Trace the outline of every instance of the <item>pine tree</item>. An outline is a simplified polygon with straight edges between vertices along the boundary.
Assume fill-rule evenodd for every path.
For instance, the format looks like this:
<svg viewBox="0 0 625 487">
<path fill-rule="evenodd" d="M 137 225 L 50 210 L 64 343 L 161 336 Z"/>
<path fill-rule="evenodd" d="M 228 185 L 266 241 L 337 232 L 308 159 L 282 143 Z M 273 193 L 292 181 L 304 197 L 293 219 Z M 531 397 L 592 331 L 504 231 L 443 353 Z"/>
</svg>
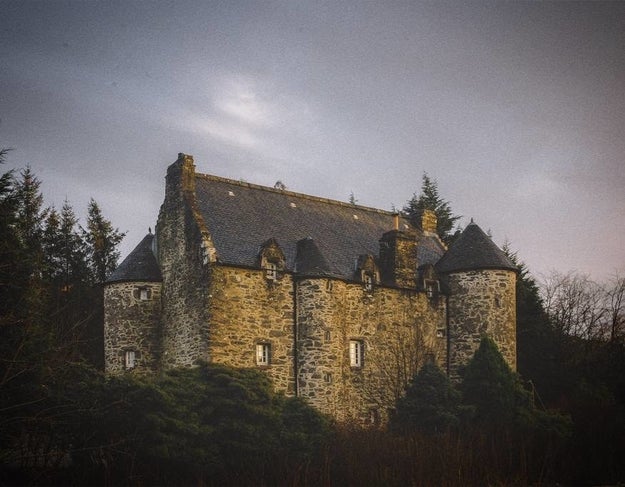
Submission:
<svg viewBox="0 0 625 487">
<path fill-rule="evenodd" d="M 117 266 L 120 255 L 117 247 L 126 234 L 121 232 L 116 228 L 114 229 L 110 221 L 104 218 L 98 204 L 91 198 L 88 208 L 87 228 L 82 230 L 84 239 L 87 246 L 87 251 L 88 261 L 93 281 L 96 283 L 102 283 Z"/>
<path fill-rule="evenodd" d="M 398 432 L 407 432 L 418 431 L 426 433 L 441 433 L 458 424 L 459 393 L 454 389 L 447 376 L 435 364 L 426 363 L 414 378 L 403 397 L 398 400 L 395 412 L 391 419 L 390 428 Z"/>
<path fill-rule="evenodd" d="M 439 195 L 437 181 L 432 179 L 424 172 L 422 178 L 421 194 L 417 196 L 416 192 L 404 207 L 403 211 L 407 214 L 415 226 L 420 226 L 420 219 L 422 211 L 426 209 L 433 211 L 436 215 L 437 219 L 437 232 L 443 241 L 449 245 L 459 234 L 459 230 L 453 231 L 453 227 L 460 216 L 453 215 L 449 202 L 445 200 Z"/>
</svg>

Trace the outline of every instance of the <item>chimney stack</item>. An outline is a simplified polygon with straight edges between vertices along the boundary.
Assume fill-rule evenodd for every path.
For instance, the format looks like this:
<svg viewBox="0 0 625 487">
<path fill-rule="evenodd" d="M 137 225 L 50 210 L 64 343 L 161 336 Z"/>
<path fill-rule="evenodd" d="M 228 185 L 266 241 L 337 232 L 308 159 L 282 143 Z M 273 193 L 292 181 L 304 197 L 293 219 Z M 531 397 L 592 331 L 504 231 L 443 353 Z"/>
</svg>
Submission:
<svg viewBox="0 0 625 487">
<path fill-rule="evenodd" d="M 428 209 L 424 209 L 421 213 L 421 228 L 423 232 L 428 233 L 437 234 L 437 219 L 436 215 L 434 211 Z"/>
</svg>

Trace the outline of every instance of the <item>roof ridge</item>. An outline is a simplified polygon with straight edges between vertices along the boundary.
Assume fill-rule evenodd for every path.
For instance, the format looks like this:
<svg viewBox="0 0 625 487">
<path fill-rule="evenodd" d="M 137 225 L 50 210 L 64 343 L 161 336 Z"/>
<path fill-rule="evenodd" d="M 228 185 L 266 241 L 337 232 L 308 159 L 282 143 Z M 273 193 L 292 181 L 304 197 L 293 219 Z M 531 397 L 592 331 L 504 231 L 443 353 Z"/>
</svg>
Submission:
<svg viewBox="0 0 625 487">
<path fill-rule="evenodd" d="M 355 208 L 361 210 L 369 211 L 391 216 L 396 213 L 401 214 L 401 212 L 395 212 L 367 206 L 357 205 L 328 198 L 320 197 L 288 190 L 279 189 L 239 180 L 232 179 L 214 175 L 199 173 L 195 172 L 195 177 L 232 184 L 242 187 L 261 190 L 278 194 L 282 194 L 294 197 L 318 202 L 327 203 L 348 208 Z"/>
</svg>

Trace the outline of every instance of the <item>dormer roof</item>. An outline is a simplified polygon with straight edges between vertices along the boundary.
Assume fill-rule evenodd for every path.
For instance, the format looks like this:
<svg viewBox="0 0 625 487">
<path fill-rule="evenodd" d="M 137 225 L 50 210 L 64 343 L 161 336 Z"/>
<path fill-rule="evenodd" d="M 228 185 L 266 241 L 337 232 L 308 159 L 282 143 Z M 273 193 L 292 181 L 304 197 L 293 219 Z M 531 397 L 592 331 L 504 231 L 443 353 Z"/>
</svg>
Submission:
<svg viewBox="0 0 625 487">
<path fill-rule="evenodd" d="M 478 225 L 471 221 L 456 241 L 452 243 L 449 249 L 438 262 L 435 269 L 440 273 L 447 273 L 463 271 L 487 269 L 497 269 L 517 271 L 517 268 L 505 254 Z"/>
<path fill-rule="evenodd" d="M 110 283 L 126 281 L 153 282 L 158 282 L 162 281 L 161 273 L 155 256 L 152 247 L 154 235 L 149 232 L 126 258 L 122 262 L 107 280 L 106 283 Z"/>
</svg>

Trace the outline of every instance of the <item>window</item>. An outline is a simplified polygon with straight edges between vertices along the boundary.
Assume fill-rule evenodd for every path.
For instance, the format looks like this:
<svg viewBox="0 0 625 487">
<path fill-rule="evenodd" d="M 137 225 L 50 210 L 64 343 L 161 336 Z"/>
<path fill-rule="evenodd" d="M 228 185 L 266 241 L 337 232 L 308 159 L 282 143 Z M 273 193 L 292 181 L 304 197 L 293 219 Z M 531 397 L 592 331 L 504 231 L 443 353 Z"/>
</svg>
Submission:
<svg viewBox="0 0 625 487">
<path fill-rule="evenodd" d="M 372 292 L 373 290 L 373 278 L 371 274 L 367 273 L 366 272 L 363 276 L 363 278 L 364 288 L 366 292 Z"/>
<path fill-rule="evenodd" d="M 331 332 L 330 330 L 326 330 L 324 333 L 324 341 L 326 342 L 330 342 L 331 340 Z"/>
<path fill-rule="evenodd" d="M 350 340 L 349 346 L 350 364 L 351 367 L 362 367 L 363 365 L 364 345 L 362 341 L 358 340 Z"/>
<path fill-rule="evenodd" d="M 264 344 L 256 344 L 256 364 L 260 366 L 268 366 L 270 363 L 270 344 L 262 343 Z"/>
<path fill-rule="evenodd" d="M 147 301 L 149 298 L 148 293 L 148 289 L 146 288 L 140 288 L 139 291 L 139 299 L 142 301 Z"/>
<path fill-rule="evenodd" d="M 446 334 L 444 328 L 438 328 L 436 331 L 436 337 L 439 338 L 444 338 Z"/>
<path fill-rule="evenodd" d="M 274 262 L 267 262 L 266 265 L 266 279 L 271 280 L 276 280 L 277 276 L 277 264 Z"/>
<path fill-rule="evenodd" d="M 439 282 L 435 280 L 426 280 L 425 282 L 425 286 L 426 294 L 428 298 L 433 298 L 437 296 L 440 290 Z"/>
<path fill-rule="evenodd" d="M 126 350 L 124 356 L 124 361 L 125 367 L 126 369 L 130 369 L 134 368 L 136 364 L 135 362 L 136 354 L 134 350 Z"/>
<path fill-rule="evenodd" d="M 333 380 L 332 375 L 332 373 L 326 372 L 323 375 L 323 379 L 325 383 L 331 384 Z"/>
</svg>

